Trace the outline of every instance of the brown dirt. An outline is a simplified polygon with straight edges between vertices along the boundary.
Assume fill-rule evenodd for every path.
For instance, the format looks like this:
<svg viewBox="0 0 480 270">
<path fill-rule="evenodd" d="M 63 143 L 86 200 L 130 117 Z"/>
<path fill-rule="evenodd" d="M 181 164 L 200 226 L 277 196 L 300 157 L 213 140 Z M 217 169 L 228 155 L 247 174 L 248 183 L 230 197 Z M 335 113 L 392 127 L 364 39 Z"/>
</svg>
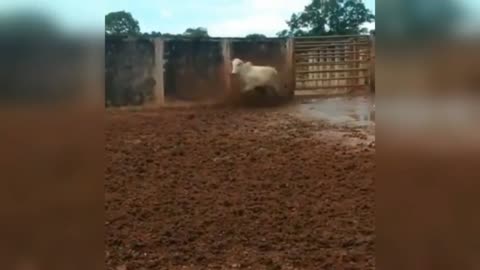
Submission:
<svg viewBox="0 0 480 270">
<path fill-rule="evenodd" d="M 106 117 L 106 159 L 107 163 L 105 189 L 106 227 L 106 262 L 108 269 L 357 269 L 374 269 L 374 147 L 366 143 L 353 147 L 340 141 L 322 140 L 317 131 L 333 128 L 326 125 L 306 123 L 280 112 L 263 109 L 172 108 L 148 112 L 108 111 Z"/>
<path fill-rule="evenodd" d="M 257 87 L 254 91 L 247 93 L 242 94 L 237 92 L 231 93 L 222 98 L 217 104 L 229 107 L 261 108 L 271 107 L 275 107 L 287 104 L 291 102 L 293 95 L 281 96 L 273 96 L 270 94 L 268 94 L 269 89 L 265 87 Z"/>
</svg>

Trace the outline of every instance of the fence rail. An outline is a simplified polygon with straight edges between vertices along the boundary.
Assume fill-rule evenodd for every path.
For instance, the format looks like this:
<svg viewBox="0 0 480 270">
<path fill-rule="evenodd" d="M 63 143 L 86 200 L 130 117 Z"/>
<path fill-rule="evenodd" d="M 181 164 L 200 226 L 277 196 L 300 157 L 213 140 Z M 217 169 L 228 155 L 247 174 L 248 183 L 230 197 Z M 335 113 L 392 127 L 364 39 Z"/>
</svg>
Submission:
<svg viewBox="0 0 480 270">
<path fill-rule="evenodd" d="M 345 45 L 347 45 L 353 41 L 351 39 L 333 40 L 322 41 L 310 40 L 299 40 L 296 37 L 295 44 L 335 44 L 340 46 Z M 368 44 L 368 39 L 363 40 L 363 39 L 355 41 L 357 42 L 361 41 L 363 42 L 367 42 Z"/>
<path fill-rule="evenodd" d="M 295 37 L 296 41 L 308 40 L 312 40 L 316 39 L 321 40 L 335 40 L 339 39 L 340 40 L 344 40 L 349 38 L 360 39 L 364 38 L 368 39 L 371 37 L 368 35 L 331 35 L 329 36 L 311 36 L 299 37 Z"/>
<path fill-rule="evenodd" d="M 342 56 L 354 55 L 365 56 L 369 56 L 369 51 L 365 50 L 359 51 L 344 51 L 340 53 L 319 52 L 315 53 L 315 52 L 319 50 L 313 50 L 309 52 L 311 53 L 297 53 L 300 51 L 296 49 L 296 53 L 295 58 L 297 59 L 305 57 L 309 58 L 316 57 L 323 57 Z M 314 53 L 311 52 L 313 51 Z"/>
<path fill-rule="evenodd" d="M 296 43 L 295 46 L 299 49 L 310 49 L 327 48 L 331 50 L 334 49 L 340 49 L 346 47 L 351 47 L 355 46 L 360 47 L 368 47 L 369 45 L 369 43 L 355 43 L 335 44 L 300 44 Z"/>
<path fill-rule="evenodd" d="M 368 76 L 349 76 L 351 77 L 346 77 L 328 78 L 323 78 L 305 79 L 298 79 L 296 80 L 302 82 L 315 81 L 328 81 L 343 80 L 360 79 L 364 78 L 368 78 Z"/>
<path fill-rule="evenodd" d="M 368 71 L 368 68 L 359 68 L 341 69 L 330 69 L 326 68 L 328 69 L 318 70 L 313 70 L 301 71 L 297 71 L 296 75 L 297 74 L 308 74 L 325 73 L 338 73 L 356 71 Z M 334 80 L 336 78 L 332 76 L 332 80 Z"/>
<path fill-rule="evenodd" d="M 297 67 L 314 66 L 336 65 L 347 65 L 353 63 L 362 63 L 366 61 L 364 60 L 352 60 L 350 61 L 343 61 L 343 63 L 340 63 L 336 61 L 328 61 L 310 62 L 298 62 L 296 63 Z"/>
</svg>

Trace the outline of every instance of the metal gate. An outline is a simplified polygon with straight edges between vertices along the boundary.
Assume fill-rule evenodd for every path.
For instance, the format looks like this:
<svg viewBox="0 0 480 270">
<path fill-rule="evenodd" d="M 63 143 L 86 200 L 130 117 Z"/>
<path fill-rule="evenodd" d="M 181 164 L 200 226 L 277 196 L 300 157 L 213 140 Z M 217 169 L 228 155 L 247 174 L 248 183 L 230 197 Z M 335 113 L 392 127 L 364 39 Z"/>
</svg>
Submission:
<svg viewBox="0 0 480 270">
<path fill-rule="evenodd" d="M 372 50 L 372 43 L 369 35 L 357 35 L 355 36 L 334 36 L 300 37 L 294 39 L 294 50 L 296 91 L 308 90 L 339 89 L 348 90 L 352 89 L 367 88 L 369 85 L 369 81 L 371 68 L 370 61 Z"/>
</svg>

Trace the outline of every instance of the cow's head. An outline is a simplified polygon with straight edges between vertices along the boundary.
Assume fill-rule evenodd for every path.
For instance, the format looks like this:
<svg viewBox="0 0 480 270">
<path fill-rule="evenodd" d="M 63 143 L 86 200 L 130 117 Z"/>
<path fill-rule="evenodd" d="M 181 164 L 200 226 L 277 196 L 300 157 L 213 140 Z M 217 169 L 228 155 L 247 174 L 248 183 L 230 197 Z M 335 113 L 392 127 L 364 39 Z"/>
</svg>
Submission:
<svg viewBox="0 0 480 270">
<path fill-rule="evenodd" d="M 239 70 L 244 63 L 243 61 L 237 58 L 236 58 L 232 60 L 232 74 L 236 74 L 240 71 Z"/>
</svg>

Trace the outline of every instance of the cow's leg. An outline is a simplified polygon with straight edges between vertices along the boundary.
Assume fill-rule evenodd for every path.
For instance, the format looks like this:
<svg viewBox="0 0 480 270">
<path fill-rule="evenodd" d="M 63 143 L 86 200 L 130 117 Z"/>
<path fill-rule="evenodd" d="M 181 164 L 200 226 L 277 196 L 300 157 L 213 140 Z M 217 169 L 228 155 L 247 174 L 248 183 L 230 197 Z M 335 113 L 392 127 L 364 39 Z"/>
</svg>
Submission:
<svg viewBox="0 0 480 270">
<path fill-rule="evenodd" d="M 271 85 L 268 85 L 264 88 L 266 88 L 267 95 L 271 97 L 273 97 L 277 95 L 275 88 Z"/>
<path fill-rule="evenodd" d="M 278 80 L 274 82 L 273 87 L 274 88 L 276 93 L 275 92 L 276 96 L 283 96 L 284 92 L 284 88 L 283 90 L 282 87 L 279 81 Z"/>
<path fill-rule="evenodd" d="M 255 91 L 263 96 L 267 94 L 268 94 L 268 88 L 267 88 L 263 86 L 259 86 L 255 88 Z"/>
<path fill-rule="evenodd" d="M 243 93 L 246 93 L 254 90 L 256 88 L 252 86 L 254 85 L 251 85 L 247 84 L 242 90 Z"/>
<path fill-rule="evenodd" d="M 279 88 L 277 84 L 273 81 L 271 81 L 265 86 L 267 91 L 267 92 L 269 96 L 274 97 L 279 96 Z"/>
</svg>

